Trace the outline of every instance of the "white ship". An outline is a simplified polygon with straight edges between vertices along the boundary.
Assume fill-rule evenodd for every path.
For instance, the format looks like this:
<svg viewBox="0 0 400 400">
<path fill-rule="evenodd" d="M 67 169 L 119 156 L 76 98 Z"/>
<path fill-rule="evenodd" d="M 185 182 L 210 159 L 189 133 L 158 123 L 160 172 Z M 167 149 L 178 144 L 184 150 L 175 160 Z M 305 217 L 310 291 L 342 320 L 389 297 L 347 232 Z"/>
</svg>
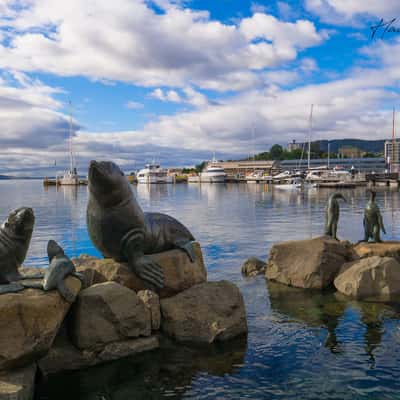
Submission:
<svg viewBox="0 0 400 400">
<path fill-rule="evenodd" d="M 222 167 L 218 166 L 218 165 L 215 159 L 213 159 L 213 160 L 207 167 L 204 171 L 200 173 L 200 182 L 203 183 L 224 183 L 226 180 L 226 175 L 227 175 Z"/>
<path fill-rule="evenodd" d="M 168 171 L 160 166 L 161 165 L 154 163 L 146 164 L 145 168 L 140 170 L 137 175 L 137 179 L 138 183 L 153 184 L 162 184 L 173 183 L 173 177 L 168 175 Z"/>
</svg>

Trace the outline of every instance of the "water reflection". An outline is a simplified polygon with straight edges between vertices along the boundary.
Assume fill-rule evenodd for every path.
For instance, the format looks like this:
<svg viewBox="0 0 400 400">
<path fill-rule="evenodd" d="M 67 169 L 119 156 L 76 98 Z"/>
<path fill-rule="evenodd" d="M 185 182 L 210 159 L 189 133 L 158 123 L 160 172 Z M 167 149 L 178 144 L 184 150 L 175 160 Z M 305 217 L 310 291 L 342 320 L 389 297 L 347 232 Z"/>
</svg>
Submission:
<svg viewBox="0 0 400 400">
<path fill-rule="evenodd" d="M 320 327 L 325 328 L 327 332 L 324 344 L 332 353 L 340 353 L 345 351 L 337 332 L 341 331 L 345 313 L 349 310 L 356 313 L 353 317 L 357 318 L 365 330 L 363 335 L 364 349 L 373 367 L 375 363 L 374 351 L 380 346 L 385 329 L 384 324 L 386 319 L 396 319 L 400 317 L 397 309 L 391 306 L 381 303 L 359 302 L 353 301 L 337 292 L 330 291 L 326 292 L 313 291 L 292 287 L 269 281 L 267 287 L 272 311 L 281 314 L 285 317 L 282 322 L 286 323 L 297 322 L 304 323 L 310 327 Z M 339 336 L 344 336 L 346 341 L 347 334 L 342 331 Z"/>
<path fill-rule="evenodd" d="M 46 385 L 39 386 L 39 390 L 36 394 L 36 399 L 86 399 L 118 400 L 133 399 L 157 399 L 167 397 L 175 399 L 183 398 L 187 390 L 191 390 L 193 379 L 203 374 L 218 377 L 234 374 L 243 365 L 247 342 L 245 336 L 225 343 L 198 347 L 178 346 L 164 339 L 163 348 L 159 350 L 81 371 L 77 371 L 62 375 L 50 376 Z"/>
</svg>

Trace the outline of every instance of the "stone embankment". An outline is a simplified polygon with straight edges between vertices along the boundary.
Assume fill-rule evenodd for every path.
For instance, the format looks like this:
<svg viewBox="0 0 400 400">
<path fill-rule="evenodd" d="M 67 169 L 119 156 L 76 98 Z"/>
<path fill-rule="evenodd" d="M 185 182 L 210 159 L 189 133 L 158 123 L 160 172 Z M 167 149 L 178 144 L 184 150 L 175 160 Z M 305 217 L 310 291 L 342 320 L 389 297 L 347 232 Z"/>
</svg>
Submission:
<svg viewBox="0 0 400 400">
<path fill-rule="evenodd" d="M 165 287 L 157 293 L 151 290 L 123 263 L 86 256 L 81 256 L 73 261 L 78 271 L 84 275 L 83 282 L 73 277 L 67 278 L 66 284 L 76 298 L 72 304 L 65 301 L 56 290 L 47 292 L 36 289 L 27 289 L 21 292 L 0 295 L 0 308 L 2 315 L 0 322 L 0 399 L 28 400 L 33 398 L 35 376 L 38 371 L 43 375 L 87 367 L 158 348 L 160 335 L 169 336 L 178 342 L 207 343 L 222 341 L 247 333 L 246 315 L 243 298 L 237 287 L 227 281 L 207 282 L 207 274 L 200 246 L 196 244 L 196 261 L 192 263 L 183 251 L 173 250 L 151 256 L 162 266 L 165 277 Z M 29 268 L 29 273 L 33 273 L 35 269 Z"/>
</svg>

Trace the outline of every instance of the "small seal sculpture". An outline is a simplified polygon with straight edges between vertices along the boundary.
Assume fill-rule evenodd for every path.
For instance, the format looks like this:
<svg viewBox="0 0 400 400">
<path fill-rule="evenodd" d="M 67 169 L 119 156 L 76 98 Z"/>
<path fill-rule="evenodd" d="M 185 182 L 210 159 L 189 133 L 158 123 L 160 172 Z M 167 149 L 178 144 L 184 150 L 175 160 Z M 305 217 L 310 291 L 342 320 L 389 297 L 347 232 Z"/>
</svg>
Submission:
<svg viewBox="0 0 400 400">
<path fill-rule="evenodd" d="M 178 221 L 170 216 L 159 213 L 144 213 L 138 203 L 126 178 L 121 170 L 115 163 L 107 161 L 98 162 L 91 161 L 89 169 L 89 199 L 87 209 L 87 223 L 89 235 L 96 248 L 102 253 L 105 258 L 111 258 L 120 262 L 127 262 L 132 271 L 136 274 L 151 287 L 160 288 L 164 287 L 164 275 L 161 267 L 147 255 L 177 248 L 181 249 L 187 253 L 193 263 L 195 257 L 192 243 L 195 239 L 186 227 Z"/>
<path fill-rule="evenodd" d="M 43 281 L 38 283 L 22 282 L 22 285 L 27 288 L 36 288 L 48 291 L 57 289 L 60 294 L 67 302 L 72 303 L 75 297 L 65 285 L 65 279 L 70 275 L 74 276 L 83 281 L 83 275 L 76 272 L 75 267 L 69 257 L 65 255 L 64 251 L 53 239 L 48 242 L 47 250 L 49 262 L 49 266 L 44 275 Z"/>
<path fill-rule="evenodd" d="M 378 206 L 375 202 L 376 192 L 371 190 L 367 190 L 371 193 L 370 199 L 367 204 L 364 213 L 364 218 L 363 222 L 364 228 L 364 240 L 362 241 L 368 242 L 371 237 L 374 242 L 378 243 L 382 241 L 380 237 L 380 233 L 381 229 L 386 235 L 386 232 L 381 214 Z"/>
<path fill-rule="evenodd" d="M 337 229 L 340 211 L 338 199 L 343 199 L 346 203 L 346 200 L 341 193 L 333 193 L 329 198 L 325 210 L 325 235 L 329 236 L 337 240 Z"/>
<path fill-rule="evenodd" d="M 23 279 L 18 270 L 24 261 L 28 251 L 35 221 L 34 213 L 32 209 L 27 207 L 21 207 L 11 212 L 5 222 L 1 225 L 0 230 L 0 293 L 5 293 L 18 291 L 24 288 L 15 282 Z"/>
</svg>

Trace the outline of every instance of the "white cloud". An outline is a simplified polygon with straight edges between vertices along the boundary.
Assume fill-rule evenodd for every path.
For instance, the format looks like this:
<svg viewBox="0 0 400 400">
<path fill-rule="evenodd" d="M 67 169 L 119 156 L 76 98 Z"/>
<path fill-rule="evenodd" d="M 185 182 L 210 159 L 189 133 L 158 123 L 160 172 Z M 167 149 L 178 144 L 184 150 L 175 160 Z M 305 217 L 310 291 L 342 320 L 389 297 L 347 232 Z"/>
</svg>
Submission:
<svg viewBox="0 0 400 400">
<path fill-rule="evenodd" d="M 150 93 L 150 97 L 157 99 L 164 102 L 170 102 L 181 103 L 182 99 L 180 95 L 174 90 L 168 90 L 164 92 L 161 88 L 156 88 L 155 90 Z"/>
<path fill-rule="evenodd" d="M 131 109 L 140 109 L 144 107 L 144 105 L 142 103 L 134 101 L 128 101 L 125 105 L 126 108 Z"/>
<path fill-rule="evenodd" d="M 360 25 L 361 21 L 373 17 L 379 20 L 382 18 L 397 18 L 400 14 L 400 2 L 397 0 L 387 0 L 383 1 L 375 0 L 368 1 L 364 0 L 305 0 L 305 8 L 319 16 L 323 21 L 339 25 Z"/>
<path fill-rule="evenodd" d="M 184 87 L 189 85 L 226 91 L 234 79 L 237 88 L 243 89 L 257 82 L 256 71 L 275 66 L 296 59 L 298 52 L 308 47 L 318 45 L 326 36 L 316 30 L 312 22 L 301 20 L 291 23 L 282 22 L 270 15 L 260 13 L 231 25 L 211 19 L 207 12 L 191 10 L 167 1 L 161 2 L 165 13 L 156 13 L 144 0 L 100 0 L 93 2 L 50 0 L 31 0 L 19 11 L 12 10 L 13 18 L 0 19 L 0 28 L 12 27 L 7 32 L 12 35 L 9 46 L 0 45 L 0 67 L 26 71 L 42 71 L 64 76 L 85 76 L 95 80 L 124 81 L 143 86 L 157 86 Z M 257 37 L 266 39 L 256 43 L 252 41 Z M 235 79 L 238 75 L 244 79 Z"/>
</svg>

